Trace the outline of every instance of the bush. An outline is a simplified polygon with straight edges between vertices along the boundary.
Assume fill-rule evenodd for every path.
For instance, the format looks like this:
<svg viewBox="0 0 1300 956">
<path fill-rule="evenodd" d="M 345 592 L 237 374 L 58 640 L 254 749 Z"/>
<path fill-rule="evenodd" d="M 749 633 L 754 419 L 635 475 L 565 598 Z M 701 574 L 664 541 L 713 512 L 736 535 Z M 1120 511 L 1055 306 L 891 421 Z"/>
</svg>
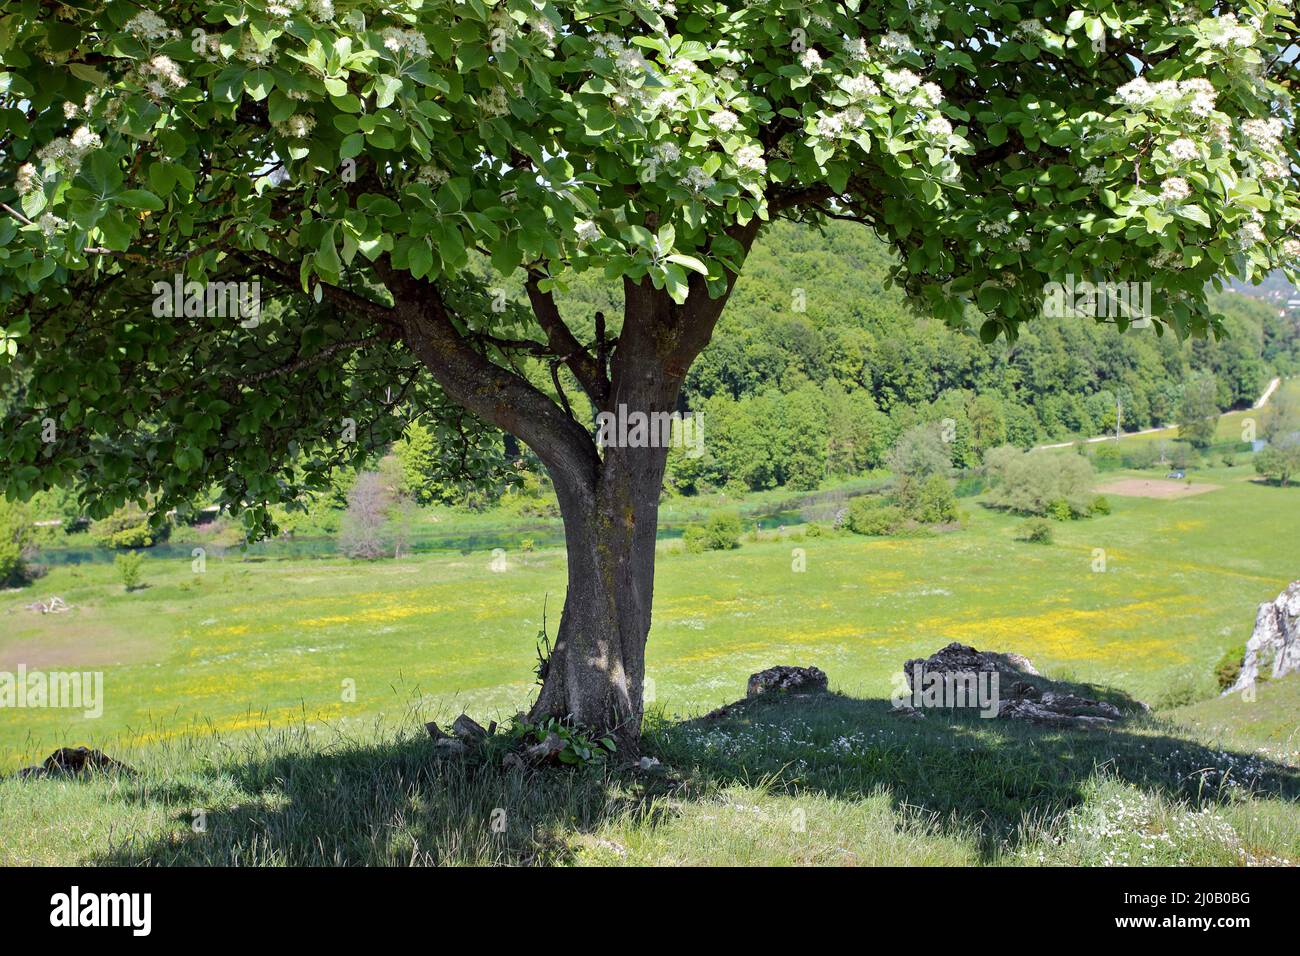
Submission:
<svg viewBox="0 0 1300 956">
<path fill-rule="evenodd" d="M 857 534 L 875 536 L 893 534 L 901 527 L 905 519 L 902 509 L 871 496 L 861 496 L 852 500 L 850 504 L 846 524 L 850 531 Z"/>
<path fill-rule="evenodd" d="M 1077 454 L 1066 454 L 1043 450 L 1024 452 L 1010 446 L 990 450 L 984 458 L 987 475 L 997 483 L 988 496 L 990 504 L 1019 514 L 1058 517 L 1062 520 L 1087 514 L 1095 474 L 1090 460 Z"/>
<path fill-rule="evenodd" d="M 25 559 L 33 530 L 27 510 L 23 505 L 0 498 L 0 585 L 9 586 L 24 583 L 28 577 Z"/>
<path fill-rule="evenodd" d="M 1024 522 L 1021 527 L 1018 539 L 1025 542 L 1047 544 L 1051 543 L 1053 534 L 1050 522 L 1043 518 L 1033 518 Z"/>
<path fill-rule="evenodd" d="M 93 540 L 103 547 L 117 549 L 129 549 L 150 547 L 159 541 L 165 540 L 168 534 L 165 526 L 158 530 L 151 528 L 148 518 L 140 509 L 132 506 L 126 506 L 118 509 L 109 516 L 93 523 L 90 532 Z"/>
<path fill-rule="evenodd" d="M 739 547 L 742 530 L 739 515 L 734 512 L 723 511 L 714 513 L 702 524 L 691 524 L 684 529 L 683 540 L 686 550 L 691 553 L 701 553 L 706 550 L 729 550 Z"/>
<path fill-rule="evenodd" d="M 1236 682 L 1239 676 L 1246 649 L 1243 643 L 1227 650 L 1214 669 L 1214 675 L 1220 690 L 1226 690 Z"/>
<path fill-rule="evenodd" d="M 143 555 L 138 551 L 126 551 L 117 555 L 113 561 L 126 590 L 131 591 L 140 586 Z"/>
<path fill-rule="evenodd" d="M 1048 505 L 1047 512 L 1052 519 L 1059 521 L 1066 521 L 1071 519 L 1074 513 L 1068 501 L 1062 499 L 1058 499 L 1053 501 Z"/>
<path fill-rule="evenodd" d="M 956 499 L 947 479 L 938 474 L 933 474 L 917 487 L 907 507 L 909 515 L 917 521 L 928 524 L 944 524 L 954 522 L 958 519 L 958 509 Z"/>
</svg>

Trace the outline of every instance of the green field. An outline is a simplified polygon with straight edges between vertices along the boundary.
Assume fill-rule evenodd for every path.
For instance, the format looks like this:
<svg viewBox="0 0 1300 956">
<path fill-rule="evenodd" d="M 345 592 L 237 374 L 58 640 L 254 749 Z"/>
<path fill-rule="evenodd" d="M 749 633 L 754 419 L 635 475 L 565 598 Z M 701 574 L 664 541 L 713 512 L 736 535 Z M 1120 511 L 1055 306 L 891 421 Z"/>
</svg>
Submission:
<svg viewBox="0 0 1300 956">
<path fill-rule="evenodd" d="M 1112 497 L 1113 515 L 1056 525 L 1055 543 L 1042 547 L 1013 540 L 1017 521 L 964 498 L 965 528 L 922 538 L 803 537 L 795 527 L 732 551 L 690 555 L 665 541 L 660 562 L 648 668 L 655 703 L 670 713 L 692 714 L 740 696 L 747 674 L 778 662 L 817 665 L 829 673 L 833 687 L 854 695 L 885 696 L 902 661 L 957 640 L 988 649 L 1019 651 L 1054 674 L 1108 684 L 1157 704 L 1213 695 L 1212 668 L 1224 651 L 1248 637 L 1256 606 L 1300 575 L 1300 490 L 1258 485 L 1247 467 L 1200 470 L 1194 478 L 1220 489 L 1178 501 Z M 6 769 L 30 762 L 59 744 L 164 739 L 197 724 L 224 732 L 287 723 L 304 717 L 341 726 L 382 715 L 403 720 L 413 706 L 427 714 L 467 711 L 483 720 L 508 716 L 525 705 L 533 688 L 534 641 L 546 605 L 553 635 L 563 595 L 563 552 L 509 553 L 505 572 L 491 571 L 491 553 L 428 555 L 381 562 L 209 559 L 205 574 L 193 573 L 189 560 L 145 561 L 145 589 L 125 594 L 109 564 L 56 568 L 32 587 L 4 594 L 0 669 L 101 670 L 105 673 L 105 716 L 93 722 L 60 710 L 7 710 L 0 714 L 0 756 Z M 42 615 L 24 608 L 35 599 L 56 594 L 75 606 L 71 613 Z M 793 549 L 806 551 L 806 572 L 792 571 Z M 1105 572 L 1094 571 L 1098 548 L 1104 550 Z"/>
<path fill-rule="evenodd" d="M 1300 861 L 1300 738 L 1295 717 L 1300 678 L 1262 686 L 1258 701 L 1215 698 L 1214 663 L 1249 635 L 1256 607 L 1300 575 L 1300 488 L 1270 488 L 1244 467 L 1203 469 L 1190 477 L 1217 490 L 1175 500 L 1111 497 L 1112 515 L 1056 524 L 1052 545 L 1016 541 L 1017 520 L 964 498 L 962 528 L 922 537 L 809 536 L 796 526 L 747 538 L 738 551 L 686 554 L 676 539 L 662 542 L 647 674 L 654 681 L 645 750 L 662 758 L 666 773 L 521 775 L 493 764 L 439 765 L 419 724 L 467 711 L 485 723 L 524 707 L 534 689 L 531 668 L 544 605 L 552 635 L 562 600 L 565 558 L 559 549 L 508 553 L 506 571 L 493 571 L 490 551 L 378 561 L 211 558 L 201 575 L 184 560 L 146 560 L 143 589 L 126 594 L 108 563 L 56 568 L 32 587 L 4 594 L 0 669 L 103 670 L 107 704 L 98 721 L 47 708 L 0 711 L 0 772 L 38 761 L 57 746 L 91 742 L 138 768 L 141 776 L 74 781 L 0 780 L 1 863 L 917 863 L 1250 864 Z M 885 702 L 902 661 L 955 641 L 1025 654 L 1052 677 L 1102 684 L 1155 704 L 1156 714 L 1115 731 L 1064 732 L 931 715 L 930 721 L 898 721 Z M 820 666 L 840 693 L 820 704 L 770 705 L 718 723 L 697 720 L 703 711 L 742 696 L 747 674 L 778 662 Z M 38 614 L 24 605 L 56 593 L 74 606 L 65 614 Z M 514 823 L 498 834 L 487 823 L 502 808 Z M 792 570 L 796 547 L 804 550 L 806 572 Z M 207 831 L 192 831 L 200 808 Z"/>
</svg>

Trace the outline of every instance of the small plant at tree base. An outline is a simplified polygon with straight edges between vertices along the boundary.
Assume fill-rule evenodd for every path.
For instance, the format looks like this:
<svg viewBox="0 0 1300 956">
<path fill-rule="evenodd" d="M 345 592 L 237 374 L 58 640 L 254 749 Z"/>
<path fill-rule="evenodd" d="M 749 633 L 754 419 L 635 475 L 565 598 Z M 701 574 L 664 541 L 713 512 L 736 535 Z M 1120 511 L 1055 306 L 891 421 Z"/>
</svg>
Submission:
<svg viewBox="0 0 1300 956">
<path fill-rule="evenodd" d="M 1108 515 L 1113 511 L 1107 498 L 1103 496 L 1097 496 L 1091 503 L 1089 510 L 1092 515 Z"/>
<path fill-rule="evenodd" d="M 521 553 L 529 554 L 535 551 L 536 545 L 534 539 L 529 538 L 521 539 L 520 546 Z"/>
<path fill-rule="evenodd" d="M 1018 539 L 1030 543 L 1050 544 L 1053 536 L 1052 527 L 1048 520 L 1041 518 L 1033 518 L 1026 521 L 1021 527 Z"/>
<path fill-rule="evenodd" d="M 139 551 L 126 551 L 116 555 L 114 562 L 125 588 L 128 592 L 140 587 L 143 556 Z"/>
<path fill-rule="evenodd" d="M 564 746 L 554 754 L 560 763 L 572 766 L 589 767 L 603 766 L 609 757 L 618 751 L 614 740 L 607 736 L 597 737 L 580 728 L 572 726 L 554 717 L 535 722 L 520 716 L 511 725 L 507 735 L 522 746 L 529 747 L 542 743 L 554 733 Z"/>
</svg>

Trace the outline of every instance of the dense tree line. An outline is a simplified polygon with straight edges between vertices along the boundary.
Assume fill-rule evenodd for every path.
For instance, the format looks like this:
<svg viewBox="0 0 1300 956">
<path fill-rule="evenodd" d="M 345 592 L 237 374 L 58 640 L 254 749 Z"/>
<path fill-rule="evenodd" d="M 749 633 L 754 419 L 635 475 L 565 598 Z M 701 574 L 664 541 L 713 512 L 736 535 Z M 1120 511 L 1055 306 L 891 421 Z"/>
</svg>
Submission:
<svg viewBox="0 0 1300 956">
<path fill-rule="evenodd" d="M 728 312 L 686 380 L 681 408 L 705 413 L 705 452 L 696 458 L 676 451 L 671 457 L 670 482 L 684 494 L 711 488 L 760 489 L 783 485 L 810 489 L 826 478 L 882 467 L 900 434 L 920 422 L 949 422 L 954 467 L 978 467 L 986 451 L 1008 443 L 1025 449 L 1037 443 L 1115 430 L 1132 431 L 1179 421 L 1193 404 L 1224 410 L 1249 406 L 1273 374 L 1300 371 L 1300 330 L 1272 306 L 1229 291 L 1213 297 L 1229 334 L 1221 339 L 1182 341 L 1149 328 L 1121 336 L 1113 323 L 1083 318 L 1042 318 L 1024 327 L 1015 342 L 981 343 L 975 322 L 958 329 L 915 311 L 888 279 L 895 264 L 882 244 L 865 231 L 832 222 L 823 233 L 788 223 L 775 227 L 753 251 Z M 607 289 L 580 282 L 568 291 L 564 307 L 593 329 L 596 311 L 615 312 Z M 1186 401 L 1189 386 L 1196 387 L 1195 403 Z"/>
</svg>

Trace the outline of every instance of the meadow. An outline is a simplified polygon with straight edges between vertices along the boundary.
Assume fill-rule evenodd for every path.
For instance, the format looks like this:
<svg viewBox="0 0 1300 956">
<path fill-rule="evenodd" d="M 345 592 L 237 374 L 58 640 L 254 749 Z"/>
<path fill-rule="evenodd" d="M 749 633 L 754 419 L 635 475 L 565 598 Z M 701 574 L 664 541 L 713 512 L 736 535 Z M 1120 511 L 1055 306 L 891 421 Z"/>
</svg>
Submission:
<svg viewBox="0 0 1300 956">
<path fill-rule="evenodd" d="M 1300 743 L 1295 717 L 1300 679 L 1262 686 L 1258 701 L 1217 698 L 1212 668 L 1227 649 L 1247 639 L 1257 607 L 1296 577 L 1300 489 L 1261 485 L 1247 466 L 1217 466 L 1188 476 L 1216 490 L 1177 499 L 1111 497 L 1112 514 L 1056 524 L 1051 545 L 1017 541 L 1020 520 L 962 498 L 962 527 L 912 538 L 809 533 L 800 525 L 750 533 L 737 551 L 687 554 L 677 539 L 662 540 L 648 666 L 650 706 L 646 750 L 664 763 L 648 774 L 563 773 L 535 779 L 488 764 L 439 765 L 420 724 L 467 711 L 485 724 L 524 709 L 534 689 L 535 642 L 544 622 L 553 635 L 564 593 L 564 554 L 559 548 L 506 552 L 504 571 L 488 550 L 375 561 L 209 555 L 201 573 L 186 559 L 145 559 L 142 589 L 126 593 L 110 563 L 55 567 L 32 587 L 4 593 L 0 668 L 103 670 L 106 704 L 99 720 L 48 708 L 0 711 L 0 773 L 38 761 L 58 745 L 95 744 L 141 771 L 82 782 L 0 780 L 0 863 L 838 863 L 1274 863 L 1300 860 Z M 900 722 L 886 704 L 901 663 L 955 641 L 1024 654 L 1053 677 L 1097 684 L 1153 704 L 1154 714 L 1120 730 L 1080 733 L 943 717 Z M 776 703 L 710 722 L 699 715 L 743 695 L 746 675 L 777 662 L 820 666 L 837 694 L 819 703 Z M 25 606 L 56 593 L 74 609 L 43 615 Z M 513 823 L 502 832 L 488 824 L 501 809 Z"/>
<path fill-rule="evenodd" d="M 1044 546 L 1015 540 L 1019 521 L 963 498 L 964 527 L 923 537 L 806 536 L 799 525 L 764 533 L 732 552 L 683 553 L 679 541 L 662 541 L 648 667 L 650 701 L 671 714 L 695 714 L 741 696 L 747 674 L 779 662 L 820 666 L 837 689 L 856 697 L 886 697 L 902 661 L 957 640 L 985 649 L 1021 652 L 1054 675 L 1108 684 L 1159 706 L 1213 696 L 1212 668 L 1226 650 L 1248 637 L 1256 608 L 1296 577 L 1300 489 L 1262 486 L 1247 467 L 1199 469 L 1195 481 L 1220 486 L 1212 492 L 1175 500 L 1111 497 L 1112 515 L 1057 524 L 1054 543 Z M 0 712 L 0 765 L 5 771 L 34 760 L 59 745 L 87 742 L 111 749 L 121 738 L 148 743 L 197 727 L 223 732 L 286 724 L 304 718 L 336 725 L 466 710 L 482 721 L 506 718 L 526 705 L 534 688 L 535 642 L 544 617 L 553 636 L 565 588 L 563 551 L 507 552 L 504 570 L 494 570 L 491 552 L 420 554 L 396 560 L 353 562 L 336 558 L 244 560 L 237 551 L 209 557 L 201 574 L 185 559 L 144 561 L 145 588 L 127 593 L 109 564 L 57 567 L 33 586 L 4 594 L 0 668 L 103 670 L 106 710 L 97 721 L 56 709 Z M 25 605 L 55 593 L 74 606 L 67 614 L 38 614 Z"/>
</svg>

